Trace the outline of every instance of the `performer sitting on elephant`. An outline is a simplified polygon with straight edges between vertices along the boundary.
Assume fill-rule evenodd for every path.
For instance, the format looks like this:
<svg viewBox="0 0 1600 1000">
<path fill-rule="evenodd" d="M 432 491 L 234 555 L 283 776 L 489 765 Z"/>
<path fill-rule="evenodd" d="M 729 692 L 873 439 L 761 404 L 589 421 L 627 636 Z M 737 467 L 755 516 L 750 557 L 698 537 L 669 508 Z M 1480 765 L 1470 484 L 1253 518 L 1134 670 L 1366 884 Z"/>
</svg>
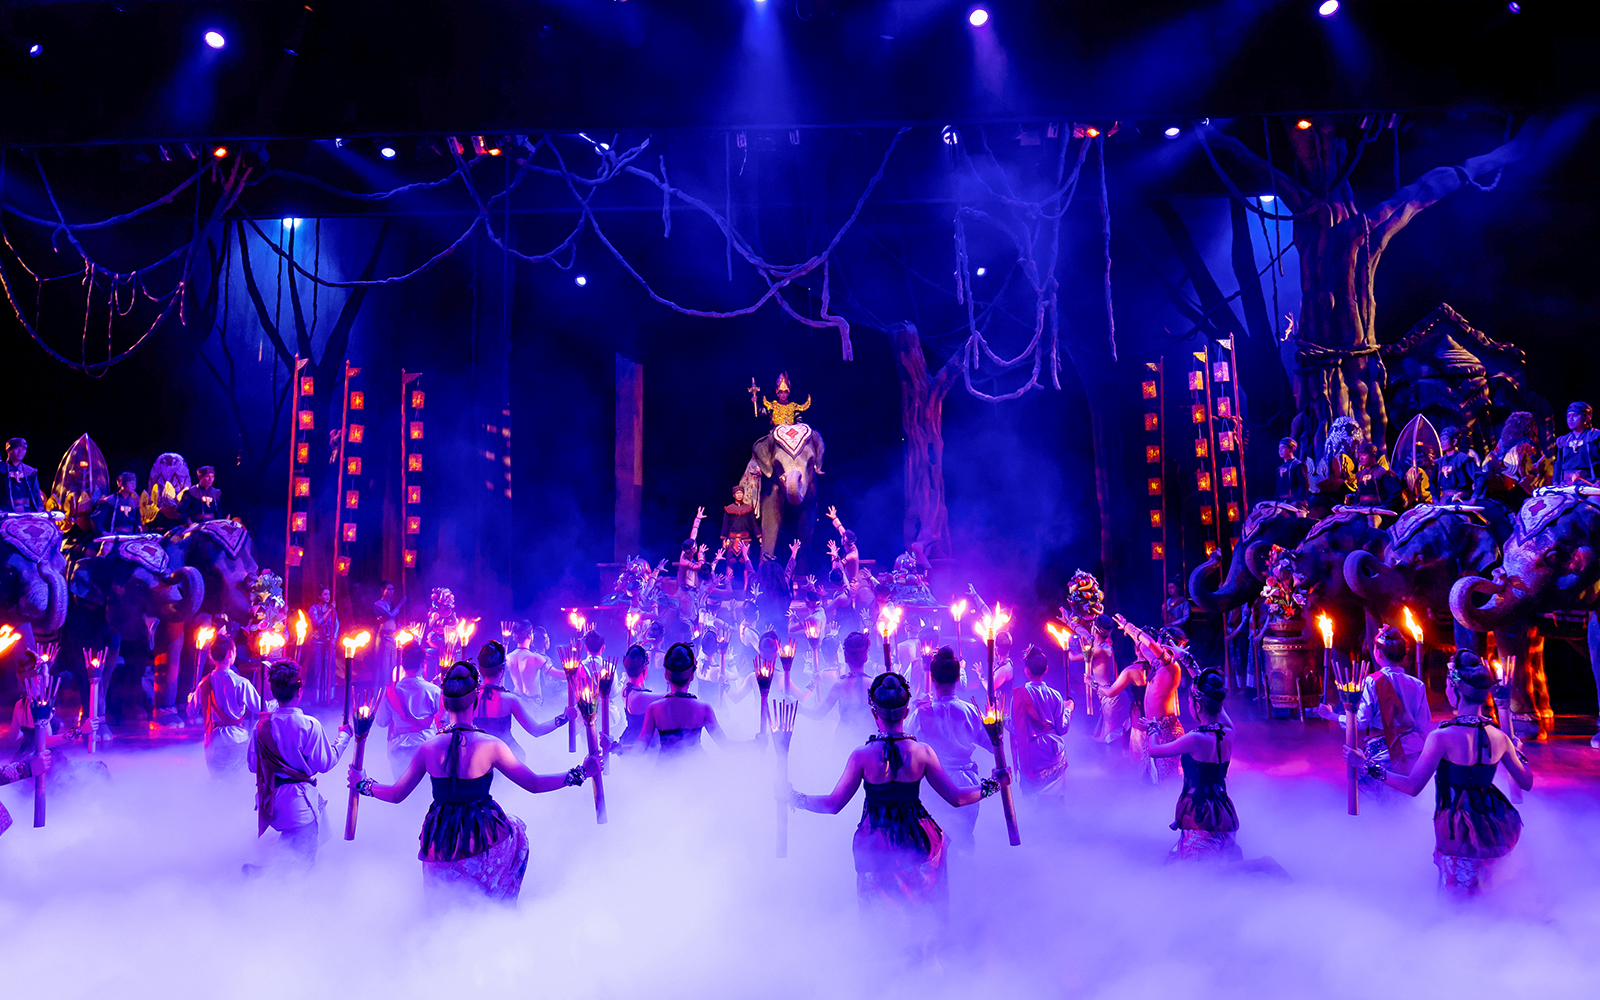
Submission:
<svg viewBox="0 0 1600 1000">
<path fill-rule="evenodd" d="M 1335 419 L 1328 433 L 1321 460 L 1309 469 L 1311 489 L 1310 500 L 1312 516 L 1320 518 L 1331 512 L 1333 506 L 1342 502 L 1345 497 L 1356 490 L 1356 452 L 1362 441 L 1362 432 L 1354 419 L 1346 416 Z"/>
<path fill-rule="evenodd" d="M 1356 487 L 1350 494 L 1348 502 L 1356 506 L 1380 507 L 1400 512 L 1402 488 L 1397 475 L 1382 463 L 1378 446 L 1370 441 L 1357 447 Z"/>
<path fill-rule="evenodd" d="M 1292 437 L 1283 437 L 1278 444 L 1278 453 L 1280 460 L 1276 473 L 1275 500 L 1304 505 L 1309 498 L 1310 487 L 1307 463 L 1296 457 L 1298 443 Z"/>
<path fill-rule="evenodd" d="M 198 484 L 184 491 L 180 498 L 178 506 L 180 515 L 188 523 L 202 523 L 223 517 L 220 490 L 214 487 L 215 469 L 209 465 L 198 468 Z"/>
<path fill-rule="evenodd" d="M 1593 408 L 1588 402 L 1576 401 L 1568 405 L 1565 421 L 1570 432 L 1557 438 L 1554 461 L 1553 485 L 1562 486 L 1580 485 L 1593 486 L 1600 485 L 1600 431 L 1592 426 Z"/>
<path fill-rule="evenodd" d="M 43 513 L 44 501 L 37 474 L 37 470 L 24 462 L 28 446 L 27 440 L 16 436 L 6 442 L 5 467 L 7 492 L 3 513 Z"/>
<path fill-rule="evenodd" d="M 762 397 L 761 407 L 769 417 L 774 427 L 801 422 L 798 415 L 810 407 L 812 401 L 809 393 L 804 403 L 790 403 L 791 387 L 787 373 L 781 373 L 778 378 L 776 392 L 779 399 L 775 402 Z M 751 392 L 753 401 L 759 389 L 752 380 Z"/>
<path fill-rule="evenodd" d="M 1519 411 L 1510 414 L 1502 428 L 1498 444 L 1486 459 L 1474 487 L 1473 499 L 1495 499 L 1514 512 L 1539 488 L 1549 481 L 1548 469 L 1540 446 L 1538 425 L 1532 413 Z"/>
<path fill-rule="evenodd" d="M 94 506 L 92 517 L 95 529 L 102 535 L 135 535 L 143 532 L 140 498 L 137 491 L 137 474 L 126 470 L 117 477 L 118 492 L 101 498 Z"/>
<path fill-rule="evenodd" d="M 1477 458 L 1470 452 L 1464 452 L 1460 449 L 1463 433 L 1459 427 L 1447 426 L 1439 432 L 1442 454 L 1436 462 L 1433 483 L 1439 503 L 1464 503 L 1471 497 L 1479 470 Z"/>
</svg>

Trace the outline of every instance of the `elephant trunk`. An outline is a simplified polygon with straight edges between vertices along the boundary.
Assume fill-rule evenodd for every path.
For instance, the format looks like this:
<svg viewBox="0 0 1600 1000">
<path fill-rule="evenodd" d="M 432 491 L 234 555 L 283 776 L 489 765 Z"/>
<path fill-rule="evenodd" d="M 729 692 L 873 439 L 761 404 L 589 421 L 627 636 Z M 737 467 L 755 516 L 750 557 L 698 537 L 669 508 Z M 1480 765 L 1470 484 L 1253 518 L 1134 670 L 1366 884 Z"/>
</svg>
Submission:
<svg viewBox="0 0 1600 1000">
<path fill-rule="evenodd" d="M 1380 611 L 1403 600 L 1406 589 L 1402 572 L 1386 564 L 1373 553 L 1363 548 L 1350 552 L 1343 565 L 1343 573 L 1346 584 L 1350 591 L 1371 607 Z"/>
<path fill-rule="evenodd" d="M 782 476 L 782 484 L 787 504 L 791 506 L 798 506 L 804 502 L 806 489 L 802 470 L 786 470 Z"/>
<path fill-rule="evenodd" d="M 180 623 L 190 621 L 199 610 L 204 600 L 205 592 L 203 576 L 197 568 L 184 566 L 162 579 L 161 583 L 166 592 L 157 603 L 160 620 L 169 623 Z"/>
<path fill-rule="evenodd" d="M 1535 605 L 1533 592 L 1480 577 L 1463 577 L 1451 587 L 1449 598 L 1450 609 L 1456 621 L 1471 631 L 1481 633 L 1498 631 L 1527 617 Z M 1489 599 L 1481 605 L 1476 602 L 1476 594 L 1489 593 Z"/>
<path fill-rule="evenodd" d="M 1188 583 L 1190 597 L 1201 608 L 1210 612 L 1227 612 L 1252 600 L 1261 592 L 1261 581 L 1249 572 L 1244 547 L 1236 549 L 1225 577 L 1219 587 L 1210 587 L 1211 578 L 1220 564 L 1219 559 L 1214 558 L 1202 564 L 1191 573 Z"/>
<path fill-rule="evenodd" d="M 68 608 L 67 583 L 64 574 L 41 566 L 41 576 L 45 582 L 47 591 L 43 617 L 38 624 L 40 631 L 56 632 L 63 628 Z"/>
</svg>

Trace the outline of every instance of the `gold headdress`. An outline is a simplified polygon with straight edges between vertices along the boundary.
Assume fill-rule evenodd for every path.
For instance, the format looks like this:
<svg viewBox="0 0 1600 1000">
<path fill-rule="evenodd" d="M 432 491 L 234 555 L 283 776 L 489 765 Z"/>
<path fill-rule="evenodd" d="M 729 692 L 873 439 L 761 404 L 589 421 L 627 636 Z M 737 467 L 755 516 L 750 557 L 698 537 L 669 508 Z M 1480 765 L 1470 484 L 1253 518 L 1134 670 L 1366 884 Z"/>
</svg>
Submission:
<svg viewBox="0 0 1600 1000">
<path fill-rule="evenodd" d="M 777 386 L 777 391 L 790 390 L 792 393 L 792 388 L 787 373 L 785 372 L 778 375 Z"/>
</svg>

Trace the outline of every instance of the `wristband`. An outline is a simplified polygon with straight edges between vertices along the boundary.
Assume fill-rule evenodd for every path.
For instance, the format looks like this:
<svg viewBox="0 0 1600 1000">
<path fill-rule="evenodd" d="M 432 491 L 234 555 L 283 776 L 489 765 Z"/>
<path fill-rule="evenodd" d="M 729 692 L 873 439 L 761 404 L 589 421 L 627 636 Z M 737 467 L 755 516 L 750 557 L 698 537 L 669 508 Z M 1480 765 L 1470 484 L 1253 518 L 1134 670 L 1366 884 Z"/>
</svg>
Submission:
<svg viewBox="0 0 1600 1000">
<path fill-rule="evenodd" d="M 792 791 L 791 800 L 791 807 L 795 809 L 807 810 L 808 796 L 797 791 Z"/>
<path fill-rule="evenodd" d="M 1366 772 L 1368 776 L 1380 782 L 1386 782 L 1387 772 L 1383 765 L 1375 762 L 1369 762 L 1366 766 Z"/>
<path fill-rule="evenodd" d="M 999 782 L 992 778 L 982 778 L 980 784 L 981 798 L 986 798 L 995 794 L 1000 790 L 1001 786 Z"/>
<path fill-rule="evenodd" d="M 363 778 L 356 783 L 355 790 L 358 795 L 371 797 L 375 796 L 372 790 L 376 783 L 374 779 L 368 778 Z"/>
<path fill-rule="evenodd" d="M 586 775 L 582 767 L 573 767 L 566 772 L 563 784 L 564 787 L 574 787 L 581 786 L 586 779 Z"/>
</svg>

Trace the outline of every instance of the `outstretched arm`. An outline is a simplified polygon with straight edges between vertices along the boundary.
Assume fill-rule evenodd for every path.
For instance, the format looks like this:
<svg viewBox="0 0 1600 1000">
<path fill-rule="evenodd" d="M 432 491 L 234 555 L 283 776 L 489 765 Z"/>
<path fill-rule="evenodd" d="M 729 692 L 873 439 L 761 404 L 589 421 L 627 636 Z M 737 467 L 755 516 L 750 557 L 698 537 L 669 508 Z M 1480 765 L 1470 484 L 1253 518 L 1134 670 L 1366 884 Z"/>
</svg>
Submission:
<svg viewBox="0 0 1600 1000">
<path fill-rule="evenodd" d="M 406 770 L 395 783 L 386 785 L 373 782 L 368 787 L 367 794 L 386 802 L 396 803 L 404 801 L 417 786 L 426 772 L 423 760 L 423 754 L 420 749 L 413 756 Z M 353 789 L 358 789 L 363 780 L 369 780 L 364 772 L 352 764 L 348 770 L 348 785 Z"/>
<path fill-rule="evenodd" d="M 795 808 L 819 813 L 836 814 L 853 798 L 861 783 L 863 776 L 859 750 L 852 753 L 833 791 L 825 795 L 813 796 L 795 793 L 792 802 Z"/>
<path fill-rule="evenodd" d="M 536 738 L 551 733 L 565 725 L 567 721 L 564 713 L 558 714 L 547 722 L 541 723 L 534 719 L 531 713 L 520 698 L 511 694 L 508 699 L 513 715 L 526 731 Z"/>
<path fill-rule="evenodd" d="M 548 792 L 568 785 L 568 773 L 545 775 L 537 774 L 516 758 L 508 746 L 500 742 L 495 749 L 494 767 L 515 783 L 531 793 Z M 599 772 L 599 763 L 593 755 L 585 757 L 581 766 L 584 777 L 592 777 Z"/>
<path fill-rule="evenodd" d="M 1422 751 L 1407 774 L 1385 770 L 1380 779 L 1390 787 L 1415 797 L 1434 775 L 1442 758 L 1443 744 L 1440 730 L 1435 730 L 1426 737 Z M 1371 760 L 1362 750 L 1346 746 L 1341 748 L 1345 759 L 1358 767 L 1365 768 L 1371 764 Z"/>
</svg>

